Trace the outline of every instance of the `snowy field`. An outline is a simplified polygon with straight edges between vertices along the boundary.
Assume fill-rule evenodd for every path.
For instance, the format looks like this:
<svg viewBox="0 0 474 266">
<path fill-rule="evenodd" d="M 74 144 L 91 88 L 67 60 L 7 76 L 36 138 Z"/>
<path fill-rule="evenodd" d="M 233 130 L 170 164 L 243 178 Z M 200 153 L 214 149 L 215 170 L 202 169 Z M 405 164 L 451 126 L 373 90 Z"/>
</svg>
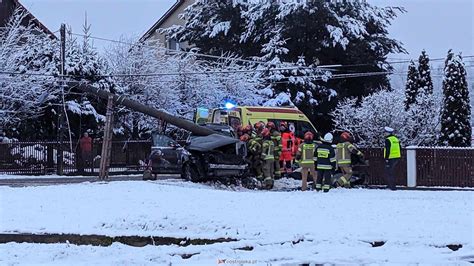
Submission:
<svg viewBox="0 0 474 266">
<path fill-rule="evenodd" d="M 177 246 L 179 245 L 134 247 L 118 243 L 105 247 L 65 244 L 0 244 L 0 265 L 20 264 L 75 265 L 184 264 L 216 265 L 218 261 L 226 259 L 227 263 L 260 264 L 330 263 L 349 264 L 411 263 L 468 265 L 470 261 L 474 261 L 473 228 L 474 222 L 474 191 L 395 191 L 355 189 L 351 190 L 335 189 L 326 194 L 309 191 L 305 192 L 261 191 L 189 183 L 178 180 L 164 180 L 155 182 L 132 181 L 15 188 L 0 186 L 0 233 L 57 233 L 94 234 L 112 236 L 151 236 L 197 238 L 205 239 L 232 238 L 238 241 L 205 245 Z M 276 187 L 297 186 L 298 182 L 287 180 L 280 180 Z M 446 248 L 450 244 L 459 244 L 463 247 L 456 251 Z M 383 241 L 383 246 L 373 248 L 370 242 Z"/>
</svg>

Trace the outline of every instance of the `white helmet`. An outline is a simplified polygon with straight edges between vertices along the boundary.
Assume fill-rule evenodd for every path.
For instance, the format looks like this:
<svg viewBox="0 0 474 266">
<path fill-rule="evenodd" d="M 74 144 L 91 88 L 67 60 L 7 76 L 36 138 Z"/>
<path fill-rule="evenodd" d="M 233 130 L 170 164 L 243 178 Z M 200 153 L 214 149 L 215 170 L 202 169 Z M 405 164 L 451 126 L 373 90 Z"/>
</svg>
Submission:
<svg viewBox="0 0 474 266">
<path fill-rule="evenodd" d="M 330 133 L 326 133 L 328 134 L 325 134 L 323 139 L 325 142 L 332 143 L 333 139 L 333 135 Z"/>
</svg>

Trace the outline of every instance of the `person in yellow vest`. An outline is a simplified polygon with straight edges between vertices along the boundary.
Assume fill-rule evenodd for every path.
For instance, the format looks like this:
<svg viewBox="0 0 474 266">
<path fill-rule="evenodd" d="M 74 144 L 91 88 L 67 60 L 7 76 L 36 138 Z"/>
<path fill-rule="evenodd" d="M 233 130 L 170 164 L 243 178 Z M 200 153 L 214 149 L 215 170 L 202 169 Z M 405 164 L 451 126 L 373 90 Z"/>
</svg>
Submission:
<svg viewBox="0 0 474 266">
<path fill-rule="evenodd" d="M 385 168 L 385 173 L 386 181 L 388 188 L 392 190 L 396 190 L 395 168 L 399 162 L 401 157 L 401 147 L 399 139 L 393 134 L 394 129 L 389 127 L 385 127 L 385 146 L 384 150 Z"/>
<path fill-rule="evenodd" d="M 332 176 L 332 172 L 336 166 L 336 160 L 335 151 L 332 146 L 333 136 L 331 133 L 328 133 L 324 136 L 322 144 L 318 145 L 316 149 L 317 159 L 317 167 L 316 165 L 318 171 L 317 175 L 317 179 L 316 190 L 318 191 L 323 190 L 323 192 L 329 192 Z M 324 185 L 322 184 L 324 180 Z"/>
<path fill-rule="evenodd" d="M 296 154 L 296 159 L 302 169 L 301 171 L 302 177 L 302 185 L 301 190 L 306 192 L 307 188 L 307 182 L 308 172 L 310 173 L 313 179 L 313 183 L 316 184 L 317 176 L 315 169 L 316 149 L 316 145 L 313 140 L 314 137 L 312 132 L 309 131 L 304 134 L 304 142 L 298 146 L 298 150 Z"/>
<path fill-rule="evenodd" d="M 337 144 L 337 150 L 336 154 L 337 164 L 343 175 L 337 180 L 338 186 L 343 186 L 350 189 L 350 179 L 352 175 L 352 163 L 351 158 L 352 154 L 362 157 L 363 153 L 352 143 L 352 139 L 351 135 L 347 132 L 343 132 L 340 136 L 341 142 Z"/>
<path fill-rule="evenodd" d="M 275 160 L 274 153 L 274 146 L 275 148 L 274 142 L 271 138 L 271 134 L 269 128 L 262 129 L 262 136 L 263 140 L 261 157 L 263 161 L 263 168 L 262 166 L 264 180 L 263 181 L 263 186 L 265 189 L 269 189 L 273 188 L 274 178 L 274 164 Z"/>
<path fill-rule="evenodd" d="M 249 139 L 247 143 L 248 153 L 248 159 L 250 163 L 250 166 L 252 174 L 254 174 L 257 179 L 263 178 L 262 169 L 262 162 L 261 158 L 262 148 L 262 139 L 260 134 L 258 134 L 251 132 L 252 136 L 249 136 Z"/>
<path fill-rule="evenodd" d="M 281 134 L 277 129 L 275 123 L 271 121 L 267 122 L 266 127 L 270 130 L 271 136 L 272 141 L 273 139 L 274 145 L 274 158 L 275 156 L 274 165 L 274 178 L 277 179 L 281 178 L 281 172 L 280 165 L 279 161 L 282 148 L 281 139 Z"/>
</svg>

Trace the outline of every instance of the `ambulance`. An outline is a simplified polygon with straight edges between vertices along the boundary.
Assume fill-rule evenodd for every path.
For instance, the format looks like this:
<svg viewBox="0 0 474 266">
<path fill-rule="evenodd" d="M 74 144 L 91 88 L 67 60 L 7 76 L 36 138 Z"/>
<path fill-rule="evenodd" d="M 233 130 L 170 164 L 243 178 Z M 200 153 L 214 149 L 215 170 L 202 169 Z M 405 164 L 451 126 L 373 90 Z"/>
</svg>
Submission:
<svg viewBox="0 0 474 266">
<path fill-rule="evenodd" d="M 278 126 L 281 121 L 286 121 L 290 130 L 294 132 L 295 136 L 302 139 L 305 132 L 310 131 L 316 134 L 317 130 L 307 117 L 300 110 L 295 107 L 272 107 L 250 106 L 236 106 L 232 104 L 227 104 L 222 108 L 209 109 L 203 108 L 198 108 L 195 113 L 195 123 L 200 124 L 205 124 L 209 123 L 216 124 L 223 124 L 231 126 L 235 131 L 238 126 L 253 125 L 260 121 L 267 123 L 268 121 L 272 121 Z"/>
</svg>

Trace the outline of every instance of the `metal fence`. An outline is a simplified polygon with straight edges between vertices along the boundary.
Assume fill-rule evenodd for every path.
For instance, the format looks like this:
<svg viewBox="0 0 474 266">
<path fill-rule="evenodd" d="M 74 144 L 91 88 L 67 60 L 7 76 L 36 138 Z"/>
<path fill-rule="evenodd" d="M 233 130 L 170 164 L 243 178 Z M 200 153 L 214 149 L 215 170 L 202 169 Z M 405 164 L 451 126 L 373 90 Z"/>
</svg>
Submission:
<svg viewBox="0 0 474 266">
<path fill-rule="evenodd" d="M 15 174 L 38 175 L 58 173 L 58 150 L 63 150 L 64 175 L 98 175 L 102 142 L 94 140 L 90 164 L 85 164 L 75 142 L 71 153 L 69 142 L 64 142 L 60 148 L 60 142 L 54 141 L 52 142 L 26 142 L 0 143 L 0 174 Z M 416 147 L 416 182 L 418 186 L 441 186 L 474 187 L 474 148 L 440 148 Z M 113 141 L 112 145 L 110 174 L 141 173 L 145 168 L 151 148 L 151 141 Z M 386 184 L 384 178 L 385 167 L 382 148 L 362 148 L 369 165 L 366 169 L 368 176 L 368 184 L 375 185 L 381 185 Z M 395 170 L 397 185 L 407 186 L 407 151 L 403 149 L 401 159 Z"/>
<path fill-rule="evenodd" d="M 385 185 L 386 181 L 384 180 L 385 174 L 385 163 L 383 151 L 383 148 L 365 148 L 360 150 L 364 153 L 365 159 L 369 160 L 369 167 L 367 167 L 368 173 L 368 184 L 373 185 Z M 398 185 L 407 186 L 407 166 L 406 150 L 402 150 L 401 155 L 403 155 L 395 169 L 396 184 Z"/>
<path fill-rule="evenodd" d="M 474 148 L 432 148 L 418 147 L 416 150 L 416 182 L 418 186 L 439 186 L 462 187 L 474 187 Z"/>
<path fill-rule="evenodd" d="M 71 146 L 69 142 L 62 143 L 55 141 L 43 142 L 22 142 L 0 143 L 0 174 L 16 174 L 39 175 L 50 174 L 59 172 L 58 155 L 58 151 L 63 151 L 63 174 L 68 175 L 98 175 L 102 143 L 101 141 L 94 141 L 92 147 L 90 158 L 84 159 L 76 143 L 73 143 L 71 153 Z M 110 173 L 140 173 L 146 168 L 147 158 L 151 149 L 151 141 L 113 141 L 112 145 Z"/>
</svg>

